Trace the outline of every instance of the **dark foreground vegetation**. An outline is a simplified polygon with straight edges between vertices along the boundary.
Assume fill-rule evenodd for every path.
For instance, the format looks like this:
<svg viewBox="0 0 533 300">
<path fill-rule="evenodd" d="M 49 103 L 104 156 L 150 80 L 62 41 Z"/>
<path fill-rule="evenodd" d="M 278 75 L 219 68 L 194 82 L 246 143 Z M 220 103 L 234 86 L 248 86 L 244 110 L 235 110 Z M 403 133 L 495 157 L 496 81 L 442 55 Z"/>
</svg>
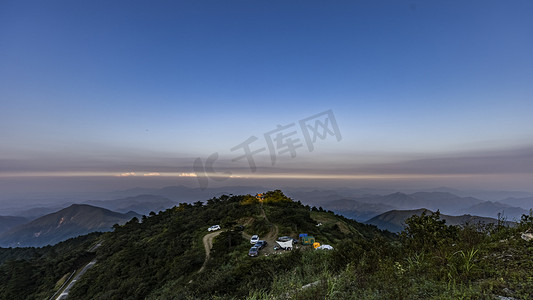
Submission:
<svg viewBox="0 0 533 300">
<path fill-rule="evenodd" d="M 69 299 L 497 299 L 502 296 L 518 299 L 533 299 L 533 242 L 522 239 L 521 234 L 533 228 L 533 215 L 523 216 L 521 222 L 513 228 L 498 225 L 486 227 L 471 226 L 457 227 L 447 226 L 437 213 L 412 217 L 407 220 L 407 227 L 399 236 L 377 230 L 374 226 L 364 225 L 318 208 L 305 206 L 286 197 L 279 191 L 265 193 L 263 200 L 252 196 L 225 196 L 191 204 L 182 204 L 166 211 L 143 216 L 141 221 L 135 218 L 121 226 L 116 225 L 113 232 L 89 235 L 69 240 L 52 247 L 11 249 L 0 249 L 0 299 L 46 299 L 54 293 L 74 270 L 79 269 L 93 259 L 98 261 L 74 286 L 69 295 Z M 313 250 L 310 246 L 251 259 L 247 254 L 251 244 L 243 236 L 254 234 L 267 235 L 275 230 L 279 236 L 288 235 L 296 237 L 302 232 L 315 236 L 321 243 L 333 245 L 335 250 L 327 251 Z M 207 227 L 219 223 L 223 230 L 214 240 L 210 258 L 202 272 L 198 272 L 204 263 L 205 255 L 202 239 L 208 232 Z M 87 251 L 100 241 L 103 245 L 94 251 Z"/>
</svg>

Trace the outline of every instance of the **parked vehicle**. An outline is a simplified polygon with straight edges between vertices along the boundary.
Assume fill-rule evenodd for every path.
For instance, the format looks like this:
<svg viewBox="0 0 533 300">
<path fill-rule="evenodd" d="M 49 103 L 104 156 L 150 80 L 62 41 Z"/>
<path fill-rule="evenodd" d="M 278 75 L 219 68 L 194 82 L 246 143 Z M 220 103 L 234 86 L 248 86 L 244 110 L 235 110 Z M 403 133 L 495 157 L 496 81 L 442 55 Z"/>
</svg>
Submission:
<svg viewBox="0 0 533 300">
<path fill-rule="evenodd" d="M 214 225 L 210 227 L 209 226 L 208 231 L 214 231 L 219 230 L 221 229 L 220 225 Z"/>
<path fill-rule="evenodd" d="M 283 237 L 278 237 L 277 241 L 284 242 L 286 242 L 292 240 L 294 244 L 298 243 L 298 240 L 293 238 L 289 236 L 281 236 Z"/>
<path fill-rule="evenodd" d="M 318 247 L 317 246 L 316 250 L 333 250 L 333 247 L 329 245 L 322 245 Z"/>
<path fill-rule="evenodd" d="M 263 240 L 259 240 L 255 245 L 255 247 L 258 247 L 258 249 L 262 249 L 263 248 L 267 245 L 267 241 Z"/>
<path fill-rule="evenodd" d="M 254 246 L 250 248 L 248 255 L 252 257 L 257 257 L 259 254 L 259 248 Z"/>
<path fill-rule="evenodd" d="M 253 235 L 250 240 L 250 243 L 255 245 L 259 240 L 259 236 L 257 235 Z"/>
<path fill-rule="evenodd" d="M 293 246 L 293 241 L 291 240 L 289 240 L 285 242 L 277 241 L 275 242 L 280 246 L 277 248 L 281 249 L 286 250 L 292 250 Z M 277 250 L 276 248 L 275 250 Z"/>
</svg>

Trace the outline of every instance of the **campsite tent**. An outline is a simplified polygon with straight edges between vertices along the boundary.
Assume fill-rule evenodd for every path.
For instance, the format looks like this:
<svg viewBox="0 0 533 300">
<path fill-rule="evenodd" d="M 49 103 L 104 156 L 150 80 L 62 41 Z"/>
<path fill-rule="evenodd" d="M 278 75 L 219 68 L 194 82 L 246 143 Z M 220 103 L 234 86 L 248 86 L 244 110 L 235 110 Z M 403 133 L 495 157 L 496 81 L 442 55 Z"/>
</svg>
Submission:
<svg viewBox="0 0 533 300">
<path fill-rule="evenodd" d="M 313 245 L 311 244 L 315 243 L 315 238 L 312 236 L 304 236 L 306 237 L 302 237 L 301 240 L 302 245 Z"/>
<path fill-rule="evenodd" d="M 313 246 L 316 250 L 316 248 L 320 247 L 320 243 L 316 242 L 314 244 L 313 242 Z"/>
</svg>

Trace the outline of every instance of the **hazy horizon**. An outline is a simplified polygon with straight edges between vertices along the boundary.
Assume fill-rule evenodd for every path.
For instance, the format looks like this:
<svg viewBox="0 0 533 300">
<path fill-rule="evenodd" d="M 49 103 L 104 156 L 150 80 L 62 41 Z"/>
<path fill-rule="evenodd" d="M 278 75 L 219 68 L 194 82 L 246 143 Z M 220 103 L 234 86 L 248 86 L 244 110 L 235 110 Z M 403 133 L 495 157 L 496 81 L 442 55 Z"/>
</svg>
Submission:
<svg viewBox="0 0 533 300">
<path fill-rule="evenodd" d="M 122 1 L 59 2 L 3 1 L 0 5 L 0 98 L 0 200 L 3 205 L 16 204 L 17 199 L 115 191 L 138 187 L 160 187 L 176 185 L 205 188 L 223 186 L 252 185 L 282 187 L 421 189 L 444 186 L 457 189 L 504 190 L 533 192 L 533 85 L 533 35 L 532 2 L 517 1 L 510 4 L 497 1 L 443 2 L 392 1 L 372 2 L 343 2 L 330 6 L 318 1 L 266 3 L 240 2 L 193 2 L 149 3 Z"/>
</svg>

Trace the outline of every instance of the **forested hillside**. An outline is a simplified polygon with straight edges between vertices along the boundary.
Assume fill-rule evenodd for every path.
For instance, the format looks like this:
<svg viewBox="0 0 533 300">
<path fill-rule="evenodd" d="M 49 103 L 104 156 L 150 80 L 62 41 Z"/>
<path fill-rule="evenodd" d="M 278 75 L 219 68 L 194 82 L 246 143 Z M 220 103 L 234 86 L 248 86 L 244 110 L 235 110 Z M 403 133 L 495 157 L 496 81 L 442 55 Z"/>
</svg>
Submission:
<svg viewBox="0 0 533 300">
<path fill-rule="evenodd" d="M 43 299 L 52 295 L 73 271 L 93 260 L 97 263 L 78 280 L 69 293 L 69 299 L 457 299 L 494 299 L 497 295 L 531 300 L 533 288 L 532 268 L 533 241 L 526 241 L 521 234 L 533 227 L 533 216 L 525 216 L 517 227 L 489 226 L 482 228 L 447 226 L 437 213 L 410 217 L 406 222 L 406 230 L 399 235 L 380 231 L 374 226 L 361 224 L 316 207 L 305 206 L 284 196 L 281 191 L 271 191 L 258 197 L 249 195 L 212 198 L 205 203 L 181 204 L 168 210 L 135 219 L 121 226 L 116 225 L 113 232 L 89 235 L 44 248 L 2 249 L 0 257 L 4 261 L 0 268 L 0 299 Z M 257 234 L 267 240 L 280 236 L 298 237 L 299 233 L 313 235 L 319 243 L 332 245 L 334 250 L 314 250 L 312 245 L 296 244 L 292 251 L 262 249 L 258 257 L 248 257 L 250 235 Z M 208 233 L 207 228 L 218 223 L 223 229 Z M 206 258 L 206 237 L 210 237 L 209 259 Z"/>
</svg>

